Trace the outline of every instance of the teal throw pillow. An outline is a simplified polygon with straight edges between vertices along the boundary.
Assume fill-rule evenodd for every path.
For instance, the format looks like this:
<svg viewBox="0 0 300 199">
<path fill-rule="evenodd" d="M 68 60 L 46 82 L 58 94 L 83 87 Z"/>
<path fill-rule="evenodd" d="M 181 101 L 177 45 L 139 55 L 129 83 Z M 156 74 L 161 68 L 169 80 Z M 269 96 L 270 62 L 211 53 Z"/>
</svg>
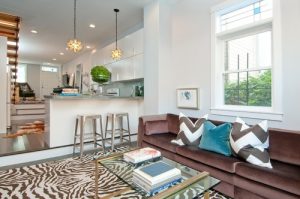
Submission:
<svg viewBox="0 0 300 199">
<path fill-rule="evenodd" d="M 206 121 L 204 124 L 204 131 L 202 135 L 202 137 L 200 141 L 199 148 L 211 151 L 222 154 L 226 156 L 231 156 L 231 150 L 229 137 L 232 125 L 229 123 L 225 123 L 221 125 L 217 126 L 216 126 L 212 123 L 210 121 Z"/>
</svg>

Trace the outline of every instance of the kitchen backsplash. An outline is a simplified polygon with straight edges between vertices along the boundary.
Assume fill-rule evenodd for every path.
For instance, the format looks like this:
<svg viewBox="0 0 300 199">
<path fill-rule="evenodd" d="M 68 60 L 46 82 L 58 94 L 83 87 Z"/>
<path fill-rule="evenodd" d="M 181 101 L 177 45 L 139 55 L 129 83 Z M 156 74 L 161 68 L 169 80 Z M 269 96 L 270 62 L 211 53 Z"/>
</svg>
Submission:
<svg viewBox="0 0 300 199">
<path fill-rule="evenodd" d="M 112 82 L 108 84 L 103 85 L 103 95 L 108 94 L 106 90 L 110 91 L 114 90 L 114 88 L 119 89 L 119 96 L 144 96 L 144 79 L 142 78 L 138 79 L 136 79 L 123 81 L 117 82 Z"/>
</svg>

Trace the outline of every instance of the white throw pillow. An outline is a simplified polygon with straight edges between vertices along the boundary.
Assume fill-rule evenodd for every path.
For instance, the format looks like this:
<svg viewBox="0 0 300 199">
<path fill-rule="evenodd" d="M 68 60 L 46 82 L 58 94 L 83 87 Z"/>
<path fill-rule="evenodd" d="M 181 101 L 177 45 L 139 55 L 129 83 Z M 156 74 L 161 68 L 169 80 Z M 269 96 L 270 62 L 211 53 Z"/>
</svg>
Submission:
<svg viewBox="0 0 300 199">
<path fill-rule="evenodd" d="M 269 142 L 268 125 L 266 119 L 258 124 L 249 127 L 242 119 L 238 117 L 233 125 L 230 135 L 230 143 L 232 150 L 233 154 L 243 159 L 252 164 L 269 168 L 273 168 L 270 161 L 270 157 L 267 150 L 269 146 Z"/>
<path fill-rule="evenodd" d="M 179 117 L 180 129 L 176 139 L 171 141 L 171 142 L 182 146 L 183 145 L 191 145 L 198 146 L 200 142 L 200 139 L 203 133 L 204 127 L 203 123 L 207 120 L 208 116 L 209 115 L 204 115 L 204 116 L 200 118 L 194 123 L 186 116 L 182 113 L 180 113 Z"/>
</svg>

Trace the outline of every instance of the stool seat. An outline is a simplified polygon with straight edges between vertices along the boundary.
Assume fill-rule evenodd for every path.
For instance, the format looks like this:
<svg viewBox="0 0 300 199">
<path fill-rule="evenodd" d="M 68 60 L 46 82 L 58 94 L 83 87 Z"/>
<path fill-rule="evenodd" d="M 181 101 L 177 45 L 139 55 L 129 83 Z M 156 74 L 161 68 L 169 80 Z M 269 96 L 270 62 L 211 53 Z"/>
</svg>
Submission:
<svg viewBox="0 0 300 199">
<path fill-rule="evenodd" d="M 108 113 L 106 114 L 110 117 L 114 115 L 116 116 L 114 117 L 127 117 L 128 115 L 128 113 L 124 113 L 126 112 L 122 113 Z"/>
<path fill-rule="evenodd" d="M 77 115 L 77 118 L 81 117 L 88 118 L 100 118 L 101 116 L 102 115 L 90 114 L 79 114 L 81 115 Z"/>
<path fill-rule="evenodd" d="M 79 139 L 80 149 L 80 158 L 81 158 L 83 154 L 84 142 L 89 140 L 93 140 L 94 144 L 94 148 L 98 147 L 97 146 L 97 145 L 102 147 L 104 152 L 105 152 L 105 146 L 103 133 L 102 126 L 102 116 L 99 114 L 79 114 L 78 116 L 77 114 L 76 120 L 74 137 L 73 156 L 75 153 L 75 148 L 77 144 L 76 143 L 77 139 Z M 85 126 L 87 121 L 89 121 L 89 119 L 92 123 L 93 131 L 92 133 L 85 133 Z M 97 121 L 99 118 L 99 123 L 100 133 L 97 133 Z M 99 139 L 101 139 L 102 143 L 100 144 L 98 143 Z M 79 135 L 78 133 L 78 127 L 80 127 Z"/>
<path fill-rule="evenodd" d="M 117 135 L 121 136 L 120 137 L 120 144 L 121 142 L 122 144 L 125 139 L 130 145 L 131 143 L 131 135 L 129 121 L 129 114 L 126 112 L 119 112 L 113 113 L 109 112 L 111 113 L 107 113 L 105 129 L 105 142 L 109 142 L 111 145 L 111 150 L 114 151 L 114 144 L 116 136 Z M 126 118 L 127 122 L 127 129 L 124 129 L 123 126 L 123 118 Z M 108 129 L 108 123 L 111 122 L 111 129 Z M 111 134 L 111 135 L 110 139 L 107 138 L 107 134 Z M 127 134 L 128 138 L 129 139 L 124 138 L 124 134 Z M 116 127 L 116 123 L 118 123 L 118 128 Z"/>
</svg>

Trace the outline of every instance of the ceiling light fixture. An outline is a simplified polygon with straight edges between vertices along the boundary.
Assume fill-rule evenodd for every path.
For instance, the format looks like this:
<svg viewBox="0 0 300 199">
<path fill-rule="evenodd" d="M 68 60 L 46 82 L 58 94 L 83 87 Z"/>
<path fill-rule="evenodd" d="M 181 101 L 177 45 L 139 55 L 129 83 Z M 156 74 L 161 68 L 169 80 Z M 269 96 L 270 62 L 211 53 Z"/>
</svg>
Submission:
<svg viewBox="0 0 300 199">
<path fill-rule="evenodd" d="M 95 28 L 96 27 L 95 24 L 90 24 L 89 27 L 91 28 Z"/>
<path fill-rule="evenodd" d="M 114 11 L 116 14 L 116 47 L 113 51 L 112 49 L 112 53 L 111 57 L 115 60 L 119 60 L 120 59 L 122 55 L 122 52 L 119 48 L 118 50 L 117 43 L 117 15 L 119 11 L 119 9 L 114 9 Z"/>
<path fill-rule="evenodd" d="M 58 59 L 54 58 L 51 60 L 55 61 Z"/>
<path fill-rule="evenodd" d="M 90 46 L 86 46 L 87 50 L 88 49 L 92 48 Z"/>
<path fill-rule="evenodd" d="M 74 52 L 75 52 L 75 53 L 80 51 L 83 47 L 82 42 L 76 38 L 76 4 L 77 0 L 74 0 L 74 35 L 73 39 L 69 40 L 67 43 L 67 47 Z"/>
<path fill-rule="evenodd" d="M 61 55 L 64 55 L 64 53 L 62 52 L 58 53 Z"/>
<path fill-rule="evenodd" d="M 31 33 L 37 34 L 38 32 L 35 30 L 31 30 Z"/>
</svg>

